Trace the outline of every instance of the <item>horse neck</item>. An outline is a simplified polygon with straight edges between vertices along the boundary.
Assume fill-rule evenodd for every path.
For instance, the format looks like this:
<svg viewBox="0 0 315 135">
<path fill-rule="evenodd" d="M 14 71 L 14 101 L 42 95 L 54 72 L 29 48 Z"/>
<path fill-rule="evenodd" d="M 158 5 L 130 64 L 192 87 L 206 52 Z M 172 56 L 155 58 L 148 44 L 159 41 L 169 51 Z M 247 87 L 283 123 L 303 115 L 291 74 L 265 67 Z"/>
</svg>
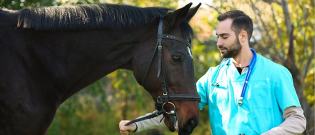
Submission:
<svg viewBox="0 0 315 135">
<path fill-rule="evenodd" d="M 42 65 L 46 71 L 47 75 L 54 79 L 52 82 L 54 82 L 58 85 L 62 84 L 63 92 L 67 91 L 63 99 L 64 100 L 71 96 L 71 95 L 113 71 L 119 68 L 124 68 L 131 69 L 134 56 L 139 49 L 139 45 L 150 37 L 150 34 L 146 33 L 147 27 L 127 30 L 102 30 L 80 31 L 47 32 L 29 30 L 23 34 L 27 36 L 28 42 L 37 58 L 36 58 Z"/>
</svg>

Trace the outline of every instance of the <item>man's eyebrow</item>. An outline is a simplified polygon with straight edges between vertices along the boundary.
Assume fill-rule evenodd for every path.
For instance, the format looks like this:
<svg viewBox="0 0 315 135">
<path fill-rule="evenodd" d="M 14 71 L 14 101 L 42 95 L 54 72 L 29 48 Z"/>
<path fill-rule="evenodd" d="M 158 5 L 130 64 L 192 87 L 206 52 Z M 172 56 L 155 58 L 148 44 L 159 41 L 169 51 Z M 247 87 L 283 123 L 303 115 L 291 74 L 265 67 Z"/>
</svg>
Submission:
<svg viewBox="0 0 315 135">
<path fill-rule="evenodd" d="M 229 33 L 225 33 L 217 34 L 216 32 L 217 37 L 218 36 L 231 35 Z"/>
</svg>

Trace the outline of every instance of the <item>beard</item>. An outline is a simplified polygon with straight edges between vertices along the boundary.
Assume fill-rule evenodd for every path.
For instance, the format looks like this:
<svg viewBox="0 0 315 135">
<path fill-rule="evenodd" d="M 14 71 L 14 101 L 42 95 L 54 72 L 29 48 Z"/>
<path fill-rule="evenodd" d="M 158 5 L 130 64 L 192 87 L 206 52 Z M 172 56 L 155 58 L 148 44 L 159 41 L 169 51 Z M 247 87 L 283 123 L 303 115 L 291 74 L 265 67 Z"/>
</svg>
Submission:
<svg viewBox="0 0 315 135">
<path fill-rule="evenodd" d="M 242 48 L 241 44 L 240 43 L 238 38 L 237 37 L 233 44 L 230 45 L 230 47 L 221 46 L 218 48 L 222 48 L 226 49 L 226 52 L 222 54 L 222 57 L 225 58 L 233 58 L 237 56 L 240 52 Z"/>
</svg>

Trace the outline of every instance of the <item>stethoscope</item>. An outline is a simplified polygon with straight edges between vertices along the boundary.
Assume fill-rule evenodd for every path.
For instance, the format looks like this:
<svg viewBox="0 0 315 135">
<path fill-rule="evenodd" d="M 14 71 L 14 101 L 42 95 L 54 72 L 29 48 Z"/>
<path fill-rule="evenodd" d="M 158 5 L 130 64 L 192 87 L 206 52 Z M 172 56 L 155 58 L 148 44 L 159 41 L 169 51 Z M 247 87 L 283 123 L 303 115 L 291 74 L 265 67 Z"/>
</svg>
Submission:
<svg viewBox="0 0 315 135">
<path fill-rule="evenodd" d="M 244 83 L 242 88 L 242 92 L 238 101 L 238 105 L 242 105 L 243 104 L 242 100 L 244 99 L 244 94 L 245 96 L 246 89 L 248 82 L 250 76 L 253 68 L 256 62 L 257 55 L 254 49 L 251 49 L 251 50 L 253 53 L 253 57 L 248 68 L 245 78 Z M 211 83 L 212 86 L 219 86 L 219 83 L 215 83 L 216 80 L 220 72 L 220 71 L 224 64 L 227 60 L 225 57 L 220 64 L 218 68 L 215 76 Z M 228 62 L 229 64 L 229 59 Z"/>
</svg>

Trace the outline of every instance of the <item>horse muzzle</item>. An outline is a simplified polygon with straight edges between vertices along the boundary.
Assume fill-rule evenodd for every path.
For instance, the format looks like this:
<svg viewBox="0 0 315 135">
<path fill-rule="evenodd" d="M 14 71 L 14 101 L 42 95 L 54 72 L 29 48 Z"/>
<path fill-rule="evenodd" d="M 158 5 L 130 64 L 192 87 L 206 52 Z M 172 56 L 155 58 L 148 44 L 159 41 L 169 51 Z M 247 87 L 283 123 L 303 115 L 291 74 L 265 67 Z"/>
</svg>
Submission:
<svg viewBox="0 0 315 135">
<path fill-rule="evenodd" d="M 194 117 L 191 118 L 185 122 L 184 126 L 182 127 L 179 126 L 178 129 L 178 134 L 181 135 L 190 135 L 195 127 L 198 125 L 198 120 Z"/>
</svg>

